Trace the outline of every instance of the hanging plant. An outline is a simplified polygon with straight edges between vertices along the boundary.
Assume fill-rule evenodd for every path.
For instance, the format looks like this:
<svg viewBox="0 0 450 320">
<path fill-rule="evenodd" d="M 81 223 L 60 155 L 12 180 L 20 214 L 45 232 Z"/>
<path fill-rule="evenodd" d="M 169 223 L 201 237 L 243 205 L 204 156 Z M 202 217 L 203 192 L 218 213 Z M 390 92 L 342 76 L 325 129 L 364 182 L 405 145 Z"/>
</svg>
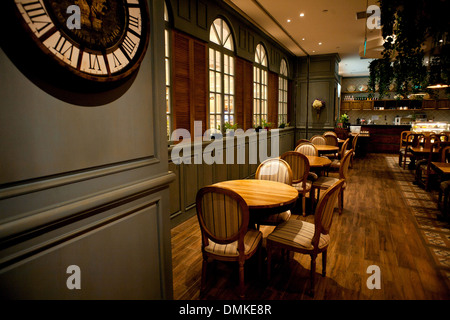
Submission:
<svg viewBox="0 0 450 320">
<path fill-rule="evenodd" d="M 390 60 L 385 58 L 383 59 L 377 59 L 372 61 L 369 65 L 369 76 L 368 89 L 370 93 L 370 98 L 374 97 L 375 92 L 378 91 L 379 97 L 381 99 L 387 95 L 392 79 L 393 69 Z"/>
<path fill-rule="evenodd" d="M 373 63 L 369 69 L 370 74 L 369 85 L 373 90 L 378 83 L 380 95 L 385 93 L 391 81 L 395 82 L 397 94 L 407 96 L 408 92 L 416 92 L 424 90 L 428 83 L 430 70 L 424 63 L 425 53 L 424 48 L 427 43 L 437 43 L 448 50 L 446 39 L 450 31 L 447 14 L 446 1 L 438 0 L 379 0 L 381 15 L 382 35 L 385 40 L 383 54 L 383 59 L 378 59 L 377 63 Z M 445 58 L 435 61 L 440 64 L 442 77 L 448 84 L 450 70 L 448 52 Z"/>
</svg>

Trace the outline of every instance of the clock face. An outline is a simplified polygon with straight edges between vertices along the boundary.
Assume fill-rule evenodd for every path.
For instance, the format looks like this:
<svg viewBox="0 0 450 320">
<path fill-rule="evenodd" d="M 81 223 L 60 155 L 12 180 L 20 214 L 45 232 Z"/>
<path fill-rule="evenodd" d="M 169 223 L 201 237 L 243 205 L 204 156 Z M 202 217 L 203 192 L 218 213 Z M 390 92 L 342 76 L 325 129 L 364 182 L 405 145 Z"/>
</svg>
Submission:
<svg viewBox="0 0 450 320">
<path fill-rule="evenodd" d="M 119 80 L 130 74 L 138 68 L 147 48 L 149 34 L 147 0 L 15 0 L 16 7 L 26 29 L 31 33 L 34 40 L 42 50 L 50 56 L 60 65 L 66 68 L 78 77 L 101 82 Z"/>
</svg>

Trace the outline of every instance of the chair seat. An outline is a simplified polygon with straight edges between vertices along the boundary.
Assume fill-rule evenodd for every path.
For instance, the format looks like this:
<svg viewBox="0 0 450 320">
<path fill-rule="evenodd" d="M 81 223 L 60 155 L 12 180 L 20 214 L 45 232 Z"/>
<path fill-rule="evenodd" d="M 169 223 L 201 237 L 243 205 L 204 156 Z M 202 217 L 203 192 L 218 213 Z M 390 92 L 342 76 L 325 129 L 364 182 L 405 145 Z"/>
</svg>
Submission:
<svg viewBox="0 0 450 320">
<path fill-rule="evenodd" d="M 306 192 L 311 189 L 312 185 L 312 182 L 311 181 L 307 181 L 305 184 L 305 190 L 303 190 L 303 184 L 302 182 L 300 183 L 293 184 L 292 186 L 297 189 L 297 190 L 301 192 L 306 191 Z"/>
<path fill-rule="evenodd" d="M 330 187 L 339 180 L 338 178 L 326 176 L 323 176 L 313 182 L 313 186 L 314 188 L 327 189 Z M 344 184 L 342 188 L 344 189 L 346 185 L 345 181 Z"/>
<path fill-rule="evenodd" d="M 239 256 L 238 249 L 238 241 L 228 244 L 218 244 L 214 242 L 209 239 L 209 244 L 205 247 L 205 251 L 216 255 L 225 256 L 232 256 L 236 257 Z M 248 254 L 256 250 L 262 238 L 262 234 L 259 230 L 249 229 L 246 234 L 244 238 L 245 254 Z"/>
<path fill-rule="evenodd" d="M 279 225 L 275 228 L 273 232 L 268 235 L 267 239 L 281 244 L 300 249 L 313 250 L 314 248 L 311 242 L 313 238 L 315 230 L 315 225 L 311 223 L 305 221 L 297 220 L 290 220 L 286 222 Z M 330 241 L 330 237 L 328 233 L 328 235 L 321 234 L 319 242 L 319 248 L 322 249 L 329 245 Z"/>
<path fill-rule="evenodd" d="M 313 172 L 309 172 L 308 175 L 308 180 L 314 181 L 318 179 L 319 176 L 315 173 Z"/>
<path fill-rule="evenodd" d="M 335 159 L 335 161 L 334 159 L 330 165 L 331 168 L 335 169 L 339 169 L 340 165 L 341 165 L 341 161 L 337 159 Z"/>
</svg>

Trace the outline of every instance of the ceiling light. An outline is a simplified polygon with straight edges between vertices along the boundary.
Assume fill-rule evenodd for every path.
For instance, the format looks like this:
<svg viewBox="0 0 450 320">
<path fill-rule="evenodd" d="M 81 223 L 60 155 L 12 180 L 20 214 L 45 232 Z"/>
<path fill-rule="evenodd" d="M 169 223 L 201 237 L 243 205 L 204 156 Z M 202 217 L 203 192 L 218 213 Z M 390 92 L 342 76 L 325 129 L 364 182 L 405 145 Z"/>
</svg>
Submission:
<svg viewBox="0 0 450 320">
<path fill-rule="evenodd" d="M 288 24 L 290 22 L 292 21 L 289 19 L 287 19 Z"/>
<path fill-rule="evenodd" d="M 304 17 L 305 14 L 304 13 L 300 13 L 300 17 Z"/>
<path fill-rule="evenodd" d="M 317 43 L 320 45 L 322 45 L 322 42 Z"/>
<path fill-rule="evenodd" d="M 435 84 L 427 86 L 427 88 L 432 89 L 436 89 L 447 88 L 450 86 L 446 84 Z"/>
<path fill-rule="evenodd" d="M 302 38 L 302 40 L 305 40 L 305 38 Z"/>
</svg>

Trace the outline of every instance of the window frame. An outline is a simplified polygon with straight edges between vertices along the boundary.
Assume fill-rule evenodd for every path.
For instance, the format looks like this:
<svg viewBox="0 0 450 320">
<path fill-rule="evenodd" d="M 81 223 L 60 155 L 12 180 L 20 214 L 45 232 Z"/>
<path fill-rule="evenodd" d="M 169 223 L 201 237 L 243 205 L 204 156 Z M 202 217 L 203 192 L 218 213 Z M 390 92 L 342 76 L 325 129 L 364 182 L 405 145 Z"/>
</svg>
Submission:
<svg viewBox="0 0 450 320">
<path fill-rule="evenodd" d="M 263 44 L 259 43 L 256 47 L 255 51 L 255 55 L 253 67 L 253 108 L 252 123 L 254 127 L 263 126 L 263 121 L 268 122 L 268 64 L 267 51 Z"/>
<path fill-rule="evenodd" d="M 170 140 L 171 134 L 173 130 L 173 116 L 172 93 L 172 76 L 171 72 L 172 70 L 171 65 L 172 61 L 171 42 L 171 29 L 170 22 L 169 13 L 166 2 L 164 0 L 164 18 L 165 24 L 164 31 L 165 47 L 164 51 L 165 61 L 165 83 L 166 117 L 166 121 L 167 139 Z"/>
<path fill-rule="evenodd" d="M 287 124 L 288 122 L 288 67 L 286 59 L 282 58 L 280 65 L 280 71 L 278 81 L 278 115 L 277 117 L 278 121 L 278 125 L 283 124 Z"/>
<path fill-rule="evenodd" d="M 225 123 L 228 122 L 232 125 L 236 123 L 236 109 L 235 90 L 236 64 L 234 36 L 229 23 L 222 17 L 218 17 L 211 23 L 208 50 L 208 94 L 209 98 L 208 109 L 208 128 L 212 131 L 223 131 Z M 213 31 L 215 38 L 210 37 Z M 217 27 L 220 22 L 219 31 Z"/>
</svg>

